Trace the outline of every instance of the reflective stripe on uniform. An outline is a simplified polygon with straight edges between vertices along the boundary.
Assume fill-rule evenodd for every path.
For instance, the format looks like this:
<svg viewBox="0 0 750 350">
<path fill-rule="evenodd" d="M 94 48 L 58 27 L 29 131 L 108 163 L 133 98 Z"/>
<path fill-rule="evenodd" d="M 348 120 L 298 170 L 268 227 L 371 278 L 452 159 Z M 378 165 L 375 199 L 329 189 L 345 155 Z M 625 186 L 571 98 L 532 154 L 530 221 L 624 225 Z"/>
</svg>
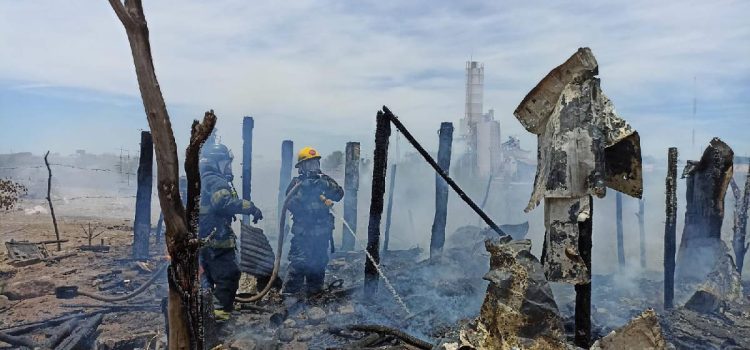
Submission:
<svg viewBox="0 0 750 350">
<path fill-rule="evenodd" d="M 230 191 L 226 189 L 222 189 L 213 193 L 211 197 L 211 203 L 215 205 L 219 204 L 220 202 L 225 200 L 228 198 L 232 199 L 232 195 Z"/>
</svg>

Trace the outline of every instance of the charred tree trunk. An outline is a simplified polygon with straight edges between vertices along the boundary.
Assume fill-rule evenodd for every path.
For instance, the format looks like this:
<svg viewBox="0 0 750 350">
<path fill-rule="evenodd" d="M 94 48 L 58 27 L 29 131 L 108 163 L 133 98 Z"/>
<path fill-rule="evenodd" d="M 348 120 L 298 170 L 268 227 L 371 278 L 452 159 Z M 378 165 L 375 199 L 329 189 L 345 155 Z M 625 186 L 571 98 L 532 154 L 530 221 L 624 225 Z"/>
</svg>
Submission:
<svg viewBox="0 0 750 350">
<path fill-rule="evenodd" d="M 385 192 L 385 187 L 387 168 L 387 162 L 389 139 L 391 133 L 390 120 L 383 111 L 378 111 L 376 118 L 375 148 L 374 152 L 371 199 L 369 214 L 367 251 L 374 261 L 370 259 L 365 259 L 365 274 L 364 295 L 366 299 L 370 300 L 377 293 L 379 278 L 376 265 L 380 263 L 379 255 L 380 243 L 380 226 L 384 203 L 383 197 Z"/>
<path fill-rule="evenodd" d="M 591 282 L 588 283 L 575 285 L 576 296 L 575 313 L 575 344 L 580 347 L 588 349 L 591 344 Z M 584 221 L 578 223 L 579 234 L 578 245 L 579 253 L 589 271 L 591 271 L 591 265 L 593 216 L 594 210 L 593 197 L 589 195 L 589 202 L 590 210 L 588 218 Z"/>
<path fill-rule="evenodd" d="M 646 238 L 645 231 L 645 204 L 643 199 L 639 199 L 639 210 L 636 215 L 638 220 L 639 228 L 639 239 L 640 265 L 642 269 L 646 269 L 646 246 L 645 242 Z"/>
<path fill-rule="evenodd" d="M 750 245 L 746 244 L 747 221 L 748 217 L 747 213 L 750 202 L 750 171 L 748 171 L 744 187 L 744 191 L 740 195 L 740 191 L 733 178 L 731 183 L 735 199 L 735 206 L 734 221 L 732 245 L 735 256 L 735 260 L 738 273 L 742 274 L 744 263 L 744 258 Z"/>
<path fill-rule="evenodd" d="M 360 155 L 360 142 L 349 142 L 346 144 L 345 165 L 345 179 L 344 186 L 345 190 L 344 205 L 344 220 L 348 223 L 356 235 L 357 227 L 357 211 L 358 199 L 359 177 Z M 342 223 L 342 251 L 349 251 L 354 250 L 355 244 L 355 237 L 351 235 L 347 228 Z"/>
<path fill-rule="evenodd" d="M 669 309 L 673 308 L 676 243 L 676 226 L 677 204 L 676 188 L 677 172 L 677 164 L 678 152 L 676 147 L 670 147 L 668 153 L 668 164 L 666 182 L 666 215 L 664 241 L 664 308 Z"/>
<path fill-rule="evenodd" d="M 724 213 L 724 199 L 733 171 L 733 152 L 730 147 L 718 138 L 714 138 L 704 152 L 700 162 L 689 161 L 682 175 L 687 179 L 685 224 L 677 258 L 676 271 L 678 281 L 702 281 L 710 271 L 719 254 L 723 254 L 720 242 L 721 229 Z"/>
<path fill-rule="evenodd" d="M 61 251 L 61 247 L 60 236 L 56 218 L 51 198 L 51 186 L 52 174 L 50 166 L 48 159 L 49 152 L 48 150 L 44 157 L 45 164 L 47 168 L 48 172 L 48 183 L 47 196 L 46 198 L 48 202 L 55 232 L 57 243 L 57 251 Z"/>
<path fill-rule="evenodd" d="M 148 29 L 141 0 L 109 0 L 111 6 L 125 29 L 131 49 L 139 87 L 145 111 L 154 141 L 157 166 L 157 187 L 166 230 L 165 236 L 168 252 L 172 261 L 168 275 L 169 285 L 168 306 L 169 332 L 169 349 L 198 349 L 204 347 L 201 335 L 202 320 L 198 278 L 198 261 L 197 256 L 199 245 L 196 234 L 197 214 L 200 185 L 198 166 L 199 151 L 202 144 L 212 131 L 216 121 L 214 112 L 207 112 L 202 123 L 194 122 L 192 127 L 190 143 L 186 152 L 185 168 L 188 182 L 187 212 L 180 198 L 179 187 L 179 168 L 176 145 L 170 120 L 155 72 L 152 60 Z"/>
<path fill-rule="evenodd" d="M 448 185 L 437 173 L 435 177 L 436 185 L 436 202 L 435 214 L 431 231 L 430 252 L 430 258 L 438 258 L 442 252 L 445 241 L 445 232 L 447 219 Z M 442 122 L 439 133 L 438 164 L 445 173 L 449 174 L 452 147 L 453 124 L 449 122 Z"/>
<path fill-rule="evenodd" d="M 243 120 L 242 138 L 243 140 L 242 169 L 242 197 L 244 200 L 251 201 L 252 158 L 252 143 L 254 123 L 253 117 L 246 116 Z M 243 215 L 243 223 L 248 224 L 252 221 L 249 220 L 249 215 Z"/>
<path fill-rule="evenodd" d="M 283 140 L 281 148 L 281 163 L 279 177 L 278 206 L 277 211 L 279 221 L 283 220 L 282 211 L 283 204 L 286 197 L 286 191 L 292 177 L 293 155 L 293 141 L 289 140 Z"/>
<path fill-rule="evenodd" d="M 388 199 L 386 215 L 386 220 L 384 234 L 384 238 L 383 251 L 387 251 L 389 248 L 390 230 L 391 224 L 391 220 L 393 205 L 394 200 L 393 199 L 396 182 L 397 167 L 398 163 L 394 163 L 391 169 L 390 176 Z"/>
<path fill-rule="evenodd" d="M 616 227 L 617 245 L 618 261 L 620 270 L 624 269 L 625 265 L 624 240 L 623 230 L 622 213 L 622 193 L 616 191 Z"/>
<path fill-rule="evenodd" d="M 134 232 L 132 252 L 133 258 L 140 259 L 148 258 L 149 254 L 149 244 L 151 224 L 151 201 L 152 183 L 153 145 L 151 133 L 147 131 L 142 131 L 141 134 L 139 165 L 137 173 L 137 184 L 136 209 L 134 223 Z"/>
</svg>

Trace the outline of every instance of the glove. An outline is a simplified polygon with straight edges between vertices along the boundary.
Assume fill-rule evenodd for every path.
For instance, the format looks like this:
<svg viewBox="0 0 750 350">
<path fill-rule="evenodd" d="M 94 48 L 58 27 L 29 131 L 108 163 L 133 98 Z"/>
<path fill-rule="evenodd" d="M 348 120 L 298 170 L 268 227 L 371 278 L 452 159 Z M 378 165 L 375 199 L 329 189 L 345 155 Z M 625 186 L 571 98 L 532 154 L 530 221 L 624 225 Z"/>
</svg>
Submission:
<svg viewBox="0 0 750 350">
<path fill-rule="evenodd" d="M 330 208 L 334 203 L 333 201 L 327 198 L 323 195 L 320 195 L 320 199 L 324 204 L 326 206 Z"/>
<path fill-rule="evenodd" d="M 261 210 L 259 208 L 255 207 L 252 213 L 251 214 L 253 217 L 253 223 L 257 225 L 258 221 L 263 219 L 263 215 Z"/>
</svg>

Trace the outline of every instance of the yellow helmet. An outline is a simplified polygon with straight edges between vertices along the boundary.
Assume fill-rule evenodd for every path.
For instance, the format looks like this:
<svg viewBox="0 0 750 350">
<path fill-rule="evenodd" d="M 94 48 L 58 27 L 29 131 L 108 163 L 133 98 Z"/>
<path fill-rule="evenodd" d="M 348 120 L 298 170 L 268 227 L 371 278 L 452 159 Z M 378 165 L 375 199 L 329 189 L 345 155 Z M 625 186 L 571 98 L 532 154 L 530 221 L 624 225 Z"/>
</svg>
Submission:
<svg viewBox="0 0 750 350">
<path fill-rule="evenodd" d="M 298 161 L 295 167 L 299 167 L 299 164 L 304 161 L 312 159 L 318 159 L 322 157 L 320 155 L 314 148 L 310 147 L 303 147 L 298 153 Z"/>
</svg>

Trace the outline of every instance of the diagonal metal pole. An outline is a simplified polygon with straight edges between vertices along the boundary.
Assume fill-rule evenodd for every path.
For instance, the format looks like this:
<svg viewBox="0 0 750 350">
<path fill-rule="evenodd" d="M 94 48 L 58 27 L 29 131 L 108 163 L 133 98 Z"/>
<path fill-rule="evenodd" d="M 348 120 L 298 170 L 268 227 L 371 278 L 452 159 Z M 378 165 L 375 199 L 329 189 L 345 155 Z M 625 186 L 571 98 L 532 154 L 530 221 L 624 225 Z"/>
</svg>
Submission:
<svg viewBox="0 0 750 350">
<path fill-rule="evenodd" d="M 460 198 L 470 206 L 485 222 L 489 226 L 496 232 L 501 235 L 510 236 L 505 233 L 458 185 L 437 163 L 413 136 L 393 113 L 385 106 L 383 106 L 383 110 L 385 117 L 389 119 L 394 126 L 398 129 L 409 142 L 420 154 L 446 182 L 457 194 Z"/>
</svg>

